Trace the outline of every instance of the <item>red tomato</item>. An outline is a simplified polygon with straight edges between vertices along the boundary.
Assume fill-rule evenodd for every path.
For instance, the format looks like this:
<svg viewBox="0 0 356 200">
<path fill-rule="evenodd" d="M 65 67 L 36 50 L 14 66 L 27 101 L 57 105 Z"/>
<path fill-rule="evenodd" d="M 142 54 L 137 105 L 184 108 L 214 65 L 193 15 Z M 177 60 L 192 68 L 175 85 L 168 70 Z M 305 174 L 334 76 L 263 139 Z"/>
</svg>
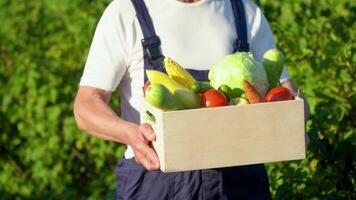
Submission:
<svg viewBox="0 0 356 200">
<path fill-rule="evenodd" d="M 145 97 L 146 90 L 151 84 L 149 80 L 147 80 L 144 85 L 143 90 L 143 91 Z"/>
<path fill-rule="evenodd" d="M 267 102 L 282 101 L 287 100 L 291 100 L 295 98 L 293 96 L 287 88 L 281 86 L 277 86 L 269 91 L 265 97 L 265 101 Z"/>
<path fill-rule="evenodd" d="M 202 106 L 205 107 L 214 107 L 225 106 L 228 104 L 226 96 L 220 91 L 215 89 L 210 89 L 202 94 L 201 103 Z"/>
</svg>

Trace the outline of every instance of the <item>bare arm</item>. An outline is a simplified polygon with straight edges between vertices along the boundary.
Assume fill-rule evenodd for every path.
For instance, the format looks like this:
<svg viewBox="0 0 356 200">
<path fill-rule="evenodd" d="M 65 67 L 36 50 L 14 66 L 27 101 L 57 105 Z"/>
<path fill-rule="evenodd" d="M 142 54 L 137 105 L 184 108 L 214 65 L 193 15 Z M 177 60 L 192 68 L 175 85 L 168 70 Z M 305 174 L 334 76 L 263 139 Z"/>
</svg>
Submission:
<svg viewBox="0 0 356 200">
<path fill-rule="evenodd" d="M 95 88 L 83 86 L 79 88 L 74 105 L 74 115 L 78 128 L 92 135 L 108 140 L 130 145 L 134 151 L 136 161 L 144 165 L 148 170 L 159 169 L 159 164 L 158 157 L 153 149 L 149 147 L 149 142 L 155 140 L 155 135 L 151 127 L 147 124 L 139 125 L 123 120 L 112 110 L 108 104 L 111 97 L 111 92 Z"/>
<path fill-rule="evenodd" d="M 284 87 L 287 88 L 291 91 L 293 95 L 296 95 L 298 93 L 298 89 L 297 87 L 292 80 L 287 80 L 282 83 L 283 88 Z M 306 123 L 309 117 L 309 114 L 310 110 L 308 102 L 306 98 L 303 93 L 300 92 L 299 95 L 304 101 L 304 107 L 305 123 Z M 306 149 L 309 143 L 309 137 L 306 133 L 305 135 Z"/>
</svg>

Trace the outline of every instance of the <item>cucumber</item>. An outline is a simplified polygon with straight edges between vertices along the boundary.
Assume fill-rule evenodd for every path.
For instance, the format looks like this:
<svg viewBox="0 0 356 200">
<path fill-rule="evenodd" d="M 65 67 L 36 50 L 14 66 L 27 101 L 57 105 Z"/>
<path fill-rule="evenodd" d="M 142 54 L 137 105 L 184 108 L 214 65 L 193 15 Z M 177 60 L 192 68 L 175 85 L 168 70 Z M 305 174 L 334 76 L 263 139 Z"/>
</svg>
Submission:
<svg viewBox="0 0 356 200">
<path fill-rule="evenodd" d="M 232 95 L 232 90 L 229 86 L 224 84 L 225 85 L 221 85 L 218 89 L 222 92 L 224 93 L 224 94 L 228 99 L 228 100 L 234 97 Z"/>
<path fill-rule="evenodd" d="M 200 106 L 201 97 L 197 94 L 191 91 L 183 90 L 179 90 L 179 89 L 174 92 L 174 95 L 179 102 L 181 102 L 186 109 L 190 109 L 199 108 Z"/>
</svg>

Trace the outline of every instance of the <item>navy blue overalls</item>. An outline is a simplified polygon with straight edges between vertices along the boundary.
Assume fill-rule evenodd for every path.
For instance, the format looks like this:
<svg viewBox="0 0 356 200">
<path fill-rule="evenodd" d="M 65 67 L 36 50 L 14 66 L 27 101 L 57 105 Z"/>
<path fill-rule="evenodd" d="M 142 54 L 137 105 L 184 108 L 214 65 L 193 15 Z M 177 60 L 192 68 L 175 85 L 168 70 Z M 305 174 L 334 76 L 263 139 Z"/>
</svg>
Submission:
<svg viewBox="0 0 356 200">
<path fill-rule="evenodd" d="M 120 159 L 115 169 L 116 177 L 116 199 L 135 200 L 168 200 L 172 199 L 177 200 L 222 200 L 226 199 L 241 200 L 247 199 L 260 200 L 271 199 L 270 195 L 268 178 L 263 164 L 235 167 L 220 168 L 182 172 L 164 173 L 160 170 L 152 171 L 147 171 L 143 166 L 136 163 L 135 159 Z M 160 50 L 161 43 L 159 37 L 156 35 L 152 21 L 145 4 L 143 0 L 132 0 L 144 37 L 142 41 L 144 60 L 144 69 L 153 69 L 165 72 L 163 65 L 163 56 Z M 245 15 L 243 4 L 241 0 L 231 0 L 232 7 L 234 14 L 237 34 L 237 38 L 234 43 L 234 51 L 249 51 L 249 45 L 247 41 L 247 35 Z M 198 80 L 208 80 L 208 70 L 198 70 L 186 69 Z M 145 81 L 148 79 L 145 74 Z"/>
</svg>

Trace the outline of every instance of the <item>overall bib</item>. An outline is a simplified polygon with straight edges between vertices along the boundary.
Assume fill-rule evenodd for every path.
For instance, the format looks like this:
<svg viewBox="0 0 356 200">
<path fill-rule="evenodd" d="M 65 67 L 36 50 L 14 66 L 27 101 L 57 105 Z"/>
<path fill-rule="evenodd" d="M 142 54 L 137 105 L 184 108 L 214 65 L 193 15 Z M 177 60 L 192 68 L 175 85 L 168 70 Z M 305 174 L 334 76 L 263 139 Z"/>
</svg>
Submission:
<svg viewBox="0 0 356 200">
<path fill-rule="evenodd" d="M 136 163 L 135 158 L 119 160 L 115 170 L 116 178 L 116 190 L 115 199 L 122 200 L 224 200 L 236 200 L 241 199 L 262 200 L 271 199 L 270 195 L 268 179 L 265 168 L 263 164 L 255 165 L 189 171 L 185 172 L 180 172 L 164 173 L 160 170 L 152 171 L 148 171 L 141 165 Z M 165 72 L 163 61 L 164 57 L 161 53 L 160 48 L 161 43 L 160 38 L 156 35 L 154 27 L 146 6 L 143 0 L 132 0 L 143 35 L 142 43 L 144 60 L 144 81 L 148 79 L 145 73 L 145 69 L 153 69 Z M 249 46 L 247 36 L 247 32 L 244 7 L 241 0 L 231 0 L 232 9 L 234 14 L 237 37 L 234 43 L 234 52 L 239 51 L 249 51 Z M 208 70 L 200 70 L 186 69 L 196 79 L 202 81 L 208 80 Z"/>
</svg>

